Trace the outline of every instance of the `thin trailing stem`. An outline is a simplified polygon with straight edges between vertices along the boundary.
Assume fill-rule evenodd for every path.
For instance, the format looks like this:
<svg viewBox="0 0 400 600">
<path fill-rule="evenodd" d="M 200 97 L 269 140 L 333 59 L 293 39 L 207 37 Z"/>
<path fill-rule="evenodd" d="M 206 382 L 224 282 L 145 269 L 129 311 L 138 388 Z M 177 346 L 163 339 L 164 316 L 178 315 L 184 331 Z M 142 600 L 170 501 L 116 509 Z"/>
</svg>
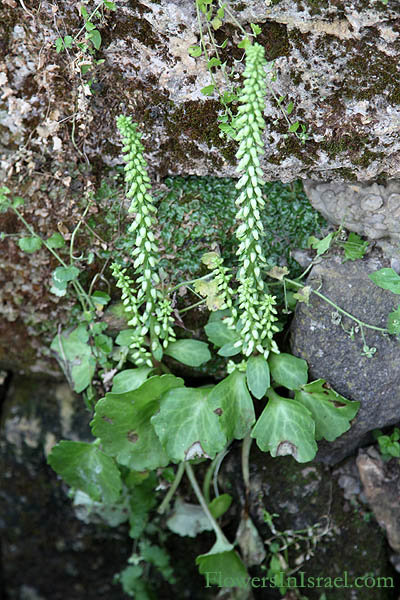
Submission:
<svg viewBox="0 0 400 600">
<path fill-rule="evenodd" d="M 182 479 L 185 470 L 185 466 L 183 462 L 180 463 L 176 474 L 173 482 L 167 493 L 164 498 L 157 511 L 158 513 L 163 514 L 167 509 L 171 500 L 177 489 Z"/>
<path fill-rule="evenodd" d="M 67 264 L 51 246 L 43 239 L 39 236 L 18 210 L 18 209 L 10 204 L 10 206 L 16 214 L 30 234 L 40 240 L 46 248 L 57 260 L 63 267 L 68 268 Z M 86 293 L 81 284 L 78 281 L 74 280 L 71 282 L 82 305 L 83 311 L 94 310 L 94 306 L 90 298 Z"/>
<path fill-rule="evenodd" d="M 346 316 L 358 324 L 360 328 L 364 327 L 366 328 L 384 333 L 388 333 L 387 328 L 378 327 L 364 322 L 345 310 L 341 308 L 335 303 L 326 296 L 318 291 L 311 288 L 310 291 L 322 299 L 333 307 L 339 312 Z M 301 289 L 305 287 L 304 285 L 297 282 L 288 278 L 284 278 L 285 281 L 298 288 Z"/>
</svg>

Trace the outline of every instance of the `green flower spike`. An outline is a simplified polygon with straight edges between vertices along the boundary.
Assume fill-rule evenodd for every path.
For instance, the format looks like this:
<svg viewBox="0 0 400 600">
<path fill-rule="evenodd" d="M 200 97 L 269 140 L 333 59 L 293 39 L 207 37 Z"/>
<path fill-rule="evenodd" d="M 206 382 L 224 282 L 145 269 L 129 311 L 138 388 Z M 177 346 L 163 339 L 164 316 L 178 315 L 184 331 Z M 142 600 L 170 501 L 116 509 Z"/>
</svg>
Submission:
<svg viewBox="0 0 400 600">
<path fill-rule="evenodd" d="M 128 231 L 136 235 L 133 253 L 134 261 L 133 265 L 138 276 L 135 283 L 140 288 L 133 294 L 133 281 L 125 275 L 125 270 L 113 265 L 114 273 L 117 280 L 117 286 L 123 290 L 123 300 L 125 305 L 133 314 L 129 324 L 137 330 L 132 342 L 133 358 L 138 366 L 144 362 L 151 366 L 151 354 L 144 349 L 145 335 L 150 337 L 152 355 L 160 361 L 162 354 L 160 339 L 165 349 L 170 341 L 175 341 L 175 335 L 172 326 L 173 321 L 171 304 L 160 289 L 160 280 L 157 270 L 159 259 L 159 253 L 153 232 L 156 226 L 154 201 L 149 191 L 151 187 L 150 180 L 147 174 L 147 164 L 143 154 L 144 148 L 141 142 L 141 136 L 131 118 L 122 115 L 117 118 L 117 125 L 122 137 L 125 164 L 125 181 L 128 187 L 127 196 L 131 201 L 129 212 L 135 213 L 135 218 Z M 143 312 L 138 311 L 143 306 Z"/>
<path fill-rule="evenodd" d="M 236 171 L 242 175 L 235 187 L 241 191 L 236 203 L 238 209 L 236 220 L 241 223 L 235 233 L 240 244 L 237 252 L 239 267 L 237 278 L 239 282 L 238 293 L 238 307 L 232 307 L 232 318 L 226 322 L 236 329 L 239 319 L 242 326 L 240 330 L 241 339 L 235 344 L 246 357 L 257 351 L 267 357 L 270 350 L 279 353 L 278 347 L 271 337 L 278 329 L 273 323 L 277 320 L 274 297 L 269 295 L 265 284 L 261 277 L 261 268 L 267 263 L 261 247 L 261 241 L 264 231 L 260 214 L 265 205 L 261 187 L 264 183 L 259 157 L 264 154 L 261 133 L 265 126 L 263 114 L 265 105 L 264 100 L 266 93 L 264 48 L 258 44 L 246 46 L 246 67 L 243 75 L 245 80 L 244 86 L 239 96 L 240 103 L 234 125 L 237 132 L 236 138 L 240 143 L 236 157 L 240 160 Z"/>
</svg>

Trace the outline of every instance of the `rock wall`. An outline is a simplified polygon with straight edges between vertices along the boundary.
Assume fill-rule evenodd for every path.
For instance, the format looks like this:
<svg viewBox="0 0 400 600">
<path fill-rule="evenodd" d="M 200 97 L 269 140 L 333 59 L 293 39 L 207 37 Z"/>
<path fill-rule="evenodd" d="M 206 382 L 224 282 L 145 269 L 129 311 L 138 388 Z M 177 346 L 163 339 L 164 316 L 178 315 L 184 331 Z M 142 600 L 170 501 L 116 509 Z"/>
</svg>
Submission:
<svg viewBox="0 0 400 600">
<path fill-rule="evenodd" d="M 47 0 L 24 3 L 8 0 L 0 8 L 1 49 L 0 70 L 0 176 L 15 196 L 26 199 L 25 217 L 44 238 L 60 230 L 68 241 L 101 177 L 121 164 L 120 143 L 114 120 L 119 113 L 131 114 L 143 129 L 146 155 L 154 181 L 168 174 L 235 175 L 235 144 L 220 137 L 216 119 L 221 110 L 216 95 L 205 98 L 199 90 L 211 82 L 203 59 L 189 57 L 188 48 L 200 40 L 193 0 L 150 1 L 117 0 L 116 11 L 106 11 L 93 21 L 101 33 L 101 47 L 91 56 L 74 47 L 57 54 L 54 41 L 69 34 L 84 41 L 83 22 L 76 3 L 68 0 L 57 5 Z M 221 58 L 240 73 L 242 52 L 235 46 L 241 35 L 232 15 L 248 30 L 250 21 L 262 27 L 258 40 L 265 48 L 267 59 L 275 62 L 276 79 L 271 85 L 276 94 L 295 104 L 291 118 L 307 125 L 310 139 L 304 144 L 287 132 L 287 125 L 272 95 L 266 101 L 265 157 L 262 164 L 266 179 L 288 181 L 298 177 L 338 181 L 349 180 L 368 181 L 376 177 L 399 177 L 400 96 L 397 81 L 400 47 L 400 20 L 396 4 L 365 0 L 333 1 L 254 0 L 245 3 L 233 2 L 221 28 L 214 32 L 218 43 L 229 40 Z M 58 374 L 36 334 L 51 333 L 52 324 L 68 322 L 71 306 L 49 294 L 47 284 L 57 263 L 43 250 L 28 256 L 19 251 L 14 234 L 22 229 L 14 214 L 0 215 L 0 366 L 29 372 Z M 88 253 L 104 242 L 81 235 L 77 237 L 77 247 Z M 95 260 L 88 268 L 88 278 L 93 277 L 101 267 Z M 100 209 L 94 205 L 89 208 L 88 219 Z M 92 64 L 88 73 L 81 73 L 81 65 Z M 97 4 L 91 1 L 86 4 L 89 14 Z"/>
<path fill-rule="evenodd" d="M 54 44 L 58 36 L 77 35 L 83 24 L 75 3 L 69 0 L 58 5 L 45 0 L 30 3 L 29 9 L 13 0 L 7 0 L 1 10 L 3 59 L 0 63 L 0 75 L 3 91 L 0 107 L 0 143 L 4 153 L 2 164 L 3 173 L 41 171 L 53 168 L 61 186 L 70 186 L 68 160 L 86 159 L 98 168 L 119 163 L 119 144 L 114 117 L 122 111 L 133 116 L 143 126 L 148 159 L 153 170 L 160 176 L 183 173 L 233 175 L 235 145 L 220 138 L 215 122 L 220 109 L 216 95 L 204 98 L 199 90 L 211 82 L 204 60 L 190 57 L 187 50 L 200 39 L 193 0 L 171 0 L 167 2 L 118 0 L 116 10 L 96 21 L 103 40 L 95 58 L 104 60 L 85 75 L 80 74 L 79 64 L 88 60 L 73 48 L 57 55 Z M 294 136 L 286 136 L 287 126 L 273 97 L 267 97 L 264 170 L 266 179 L 288 181 L 298 177 L 366 181 L 381 175 L 396 177 L 400 174 L 399 161 L 400 94 L 398 84 L 400 45 L 400 22 L 397 2 L 384 3 L 373 0 L 332 1 L 253 0 L 245 3 L 233 2 L 230 8 L 237 22 L 249 30 L 250 21 L 262 28 L 258 40 L 265 47 L 267 59 L 275 61 L 276 79 L 271 86 L 275 92 L 294 102 L 293 118 L 307 125 L 310 140 L 302 146 Z M 229 41 L 221 56 L 230 68 L 243 54 L 235 45 L 239 38 L 239 29 L 228 13 L 223 25 L 215 34 L 217 42 Z M 236 64 L 239 73 L 244 66 Z"/>
</svg>

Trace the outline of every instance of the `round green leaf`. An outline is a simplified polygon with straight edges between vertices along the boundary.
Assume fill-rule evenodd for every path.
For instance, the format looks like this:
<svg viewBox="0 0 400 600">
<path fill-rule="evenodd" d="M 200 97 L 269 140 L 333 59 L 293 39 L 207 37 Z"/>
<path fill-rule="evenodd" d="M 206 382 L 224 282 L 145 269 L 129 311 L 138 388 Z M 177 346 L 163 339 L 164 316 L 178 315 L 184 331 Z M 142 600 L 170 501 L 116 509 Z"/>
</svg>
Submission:
<svg viewBox="0 0 400 600">
<path fill-rule="evenodd" d="M 46 242 L 49 247 L 54 249 L 58 249 L 64 246 L 65 245 L 65 241 L 61 234 L 57 232 L 54 232 L 50 238 L 48 238 Z"/>
<path fill-rule="evenodd" d="M 52 274 L 53 280 L 56 282 L 68 282 L 76 279 L 79 275 L 80 271 L 77 267 L 73 266 L 67 267 L 59 267 L 54 270 Z"/>
<path fill-rule="evenodd" d="M 308 380 L 308 369 L 307 362 L 290 354 L 283 353 L 277 354 L 271 353 L 268 360 L 272 379 L 278 384 L 292 390 L 297 389 L 306 384 Z"/>
<path fill-rule="evenodd" d="M 42 242 L 40 238 L 36 236 L 32 236 L 34 237 L 24 237 L 19 239 L 18 244 L 20 249 L 25 252 L 30 254 L 33 253 L 41 248 L 42 244 Z"/>
<path fill-rule="evenodd" d="M 170 343 L 164 351 L 165 354 L 186 365 L 196 367 L 210 360 L 211 356 L 208 346 L 205 342 L 188 339 L 183 339 Z"/>
<path fill-rule="evenodd" d="M 127 392 L 132 391 L 138 388 L 143 384 L 152 368 L 150 367 L 143 366 L 138 368 L 132 369 L 127 369 L 118 373 L 118 374 L 114 376 L 113 380 L 112 393 L 122 394 Z"/>
<path fill-rule="evenodd" d="M 257 399 L 261 399 L 265 394 L 270 385 L 270 372 L 268 362 L 263 356 L 259 355 L 260 356 L 252 356 L 248 359 L 246 371 L 247 384 L 250 391 Z"/>
</svg>

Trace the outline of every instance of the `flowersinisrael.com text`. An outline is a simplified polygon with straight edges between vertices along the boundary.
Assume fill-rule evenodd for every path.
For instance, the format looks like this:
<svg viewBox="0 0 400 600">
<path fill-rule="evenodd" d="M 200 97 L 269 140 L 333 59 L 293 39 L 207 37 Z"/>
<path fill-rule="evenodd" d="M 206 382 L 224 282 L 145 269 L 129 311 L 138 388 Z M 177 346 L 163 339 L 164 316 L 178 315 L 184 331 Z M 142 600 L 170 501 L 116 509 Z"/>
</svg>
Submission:
<svg viewBox="0 0 400 600">
<path fill-rule="evenodd" d="M 282 572 L 272 577 L 223 577 L 222 572 L 208 572 L 204 573 L 206 582 L 204 587 L 208 588 L 214 585 L 219 587 L 262 588 L 323 588 L 327 589 L 342 588 L 394 588 L 394 582 L 392 577 L 375 577 L 371 574 L 355 577 L 350 576 L 346 570 L 341 576 L 331 577 L 318 576 L 320 577 L 307 576 L 305 572 L 301 571 L 295 576 L 287 576 Z"/>
</svg>

